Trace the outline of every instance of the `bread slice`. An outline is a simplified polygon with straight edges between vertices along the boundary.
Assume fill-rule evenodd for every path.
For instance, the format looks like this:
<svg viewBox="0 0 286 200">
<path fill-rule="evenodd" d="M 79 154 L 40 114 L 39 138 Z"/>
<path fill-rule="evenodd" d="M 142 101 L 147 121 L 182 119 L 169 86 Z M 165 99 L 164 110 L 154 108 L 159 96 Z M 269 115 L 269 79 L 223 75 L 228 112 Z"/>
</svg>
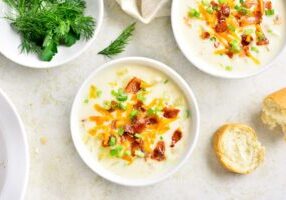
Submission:
<svg viewBox="0 0 286 200">
<path fill-rule="evenodd" d="M 280 126 L 281 127 L 286 139 L 286 88 L 285 88 L 271 94 L 264 99 L 261 118 L 263 122 L 264 123 L 269 126 L 270 129 L 274 129 L 275 127 Z"/>
<path fill-rule="evenodd" d="M 255 131 L 250 127 L 246 125 L 240 124 L 226 124 L 218 129 L 214 136 L 214 150 L 219 160 L 225 168 L 232 172 L 243 174 L 247 174 L 251 172 L 255 169 L 261 164 L 264 159 L 265 152 L 265 148 L 261 145 L 257 138 Z"/>
</svg>

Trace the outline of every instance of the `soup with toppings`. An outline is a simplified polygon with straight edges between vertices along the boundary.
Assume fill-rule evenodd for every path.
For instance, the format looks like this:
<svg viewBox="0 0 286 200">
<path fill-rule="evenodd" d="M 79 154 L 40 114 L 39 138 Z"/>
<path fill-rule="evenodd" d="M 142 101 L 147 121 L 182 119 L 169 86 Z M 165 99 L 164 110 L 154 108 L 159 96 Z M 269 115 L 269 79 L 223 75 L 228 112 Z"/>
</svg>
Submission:
<svg viewBox="0 0 286 200">
<path fill-rule="evenodd" d="M 100 75 L 96 76 L 84 90 L 82 102 L 78 118 L 82 140 L 96 161 L 106 168 L 117 175 L 129 178 L 141 178 L 153 176 L 163 173 L 178 164 L 184 155 L 187 147 L 187 141 L 190 140 L 191 119 L 190 115 L 191 111 L 184 95 L 172 79 L 156 69 L 139 65 L 125 65 L 106 69 L 101 71 Z"/>
<path fill-rule="evenodd" d="M 285 42 L 285 21 L 286 17 L 285 12 L 285 4 L 284 0 L 197 0 L 186 0 L 180 2 L 180 14 L 178 14 L 180 26 L 180 37 L 184 37 L 193 55 L 199 57 L 205 62 L 219 69 L 227 71 L 250 71 L 266 65 L 280 52 Z"/>
</svg>

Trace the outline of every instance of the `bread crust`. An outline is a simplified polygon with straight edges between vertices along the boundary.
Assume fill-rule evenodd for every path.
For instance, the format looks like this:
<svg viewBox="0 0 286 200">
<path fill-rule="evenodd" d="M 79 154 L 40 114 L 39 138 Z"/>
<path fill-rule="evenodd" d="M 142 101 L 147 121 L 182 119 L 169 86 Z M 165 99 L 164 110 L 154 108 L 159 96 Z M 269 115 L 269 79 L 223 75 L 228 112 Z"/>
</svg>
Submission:
<svg viewBox="0 0 286 200">
<path fill-rule="evenodd" d="M 286 109 L 286 88 L 282 88 L 282 89 L 271 94 L 267 96 L 264 100 L 264 102 L 269 101 L 269 100 L 274 102 L 275 103 L 280 106 L 281 109 Z"/>
<path fill-rule="evenodd" d="M 257 137 L 255 131 L 250 127 L 246 125 L 237 123 L 233 123 L 231 124 L 226 124 L 222 126 L 215 132 L 213 140 L 213 146 L 216 156 L 223 166 L 223 167 L 232 172 L 242 174 L 248 174 L 255 170 L 258 165 L 255 168 L 247 170 L 246 171 L 231 165 L 231 163 L 225 161 L 224 156 L 225 153 L 222 147 L 222 142 L 224 134 L 228 133 L 229 130 L 235 128 L 243 129 L 249 134 L 256 140 L 257 140 Z M 264 151 L 262 151 L 256 156 L 258 156 L 258 160 L 262 161 L 264 158 Z"/>
</svg>

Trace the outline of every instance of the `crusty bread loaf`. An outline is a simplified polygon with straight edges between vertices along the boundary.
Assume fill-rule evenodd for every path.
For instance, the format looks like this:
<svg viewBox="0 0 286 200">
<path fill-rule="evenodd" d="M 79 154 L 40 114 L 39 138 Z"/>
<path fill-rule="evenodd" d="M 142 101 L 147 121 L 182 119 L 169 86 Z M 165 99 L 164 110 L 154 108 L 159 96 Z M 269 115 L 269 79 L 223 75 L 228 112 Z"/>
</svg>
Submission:
<svg viewBox="0 0 286 200">
<path fill-rule="evenodd" d="M 285 135 L 285 140 L 286 138 L 286 88 L 285 88 L 271 94 L 265 98 L 263 102 L 262 115 L 261 117 L 263 122 L 264 123 L 270 127 L 270 129 L 274 129 L 275 127 L 280 126 Z"/>
<path fill-rule="evenodd" d="M 265 149 L 260 143 L 257 139 L 255 132 L 251 127 L 241 124 L 226 124 L 218 129 L 214 136 L 214 150 L 219 160 L 223 165 L 227 169 L 232 172 L 243 174 L 247 174 L 251 172 L 255 169 L 260 165 L 264 159 Z"/>
</svg>

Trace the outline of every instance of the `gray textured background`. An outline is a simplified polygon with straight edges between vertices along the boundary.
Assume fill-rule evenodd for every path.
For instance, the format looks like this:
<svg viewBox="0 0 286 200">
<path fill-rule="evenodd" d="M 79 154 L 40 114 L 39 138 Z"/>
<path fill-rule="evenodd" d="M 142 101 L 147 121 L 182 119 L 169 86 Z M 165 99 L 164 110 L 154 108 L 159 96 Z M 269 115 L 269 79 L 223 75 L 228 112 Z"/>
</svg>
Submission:
<svg viewBox="0 0 286 200">
<path fill-rule="evenodd" d="M 74 61 L 58 68 L 47 70 L 33 70 L 16 65 L 0 55 L 0 86 L 10 97 L 15 104 L 24 122 L 27 131 L 30 148 L 31 162 L 30 176 L 26 199 L 33 200 L 96 199 L 94 200 L 109 199 L 202 199 L 286 199 L 286 154 L 286 144 L 278 130 L 272 134 L 263 126 L 259 118 L 262 98 L 270 92 L 286 85 L 286 61 L 281 57 L 269 71 L 255 77 L 241 80 L 225 80 L 212 77 L 201 72 L 191 65 L 180 52 L 173 37 L 169 18 L 163 18 L 157 19 L 148 25 L 138 23 L 134 37 L 127 50 L 118 57 L 131 56 L 144 56 L 157 59 L 171 66 L 186 79 L 196 94 L 201 112 L 201 133 L 198 144 L 188 162 L 172 177 L 156 185 L 142 188 L 131 188 L 119 186 L 106 181 L 95 174 L 82 162 L 75 149 L 71 140 L 69 125 L 69 115 L 73 99 L 80 85 L 91 72 L 109 59 L 97 55 L 97 52 L 107 45 L 126 26 L 134 21 L 122 12 L 113 0 L 106 0 L 105 9 L 106 13 L 103 27 L 99 36 L 88 51 Z M 266 148 L 266 162 L 253 173 L 245 176 L 236 175 L 226 172 L 218 163 L 212 150 L 211 141 L 213 133 L 224 122 L 241 122 L 249 124 L 257 130 L 259 138 Z M 47 139 L 47 144 L 41 144 L 39 139 L 44 135 Z"/>
</svg>

